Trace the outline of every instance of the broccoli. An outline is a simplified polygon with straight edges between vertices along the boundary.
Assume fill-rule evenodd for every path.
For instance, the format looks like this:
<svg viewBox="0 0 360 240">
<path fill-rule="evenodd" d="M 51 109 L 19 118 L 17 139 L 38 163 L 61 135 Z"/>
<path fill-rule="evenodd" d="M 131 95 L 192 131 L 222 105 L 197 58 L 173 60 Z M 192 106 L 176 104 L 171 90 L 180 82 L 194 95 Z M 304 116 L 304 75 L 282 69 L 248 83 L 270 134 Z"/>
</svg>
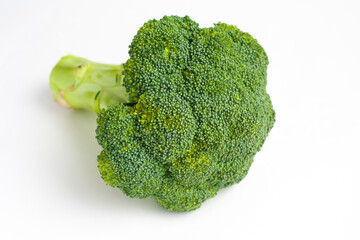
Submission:
<svg viewBox="0 0 360 240">
<path fill-rule="evenodd" d="M 63 106 L 89 109 L 98 114 L 96 134 L 97 141 L 103 150 L 98 157 L 98 166 L 101 176 L 108 185 L 119 188 L 127 195 L 134 198 L 155 198 L 160 205 L 172 211 L 187 211 L 197 209 L 206 200 L 216 195 L 219 190 L 239 182 L 246 176 L 256 154 L 262 146 L 275 121 L 275 113 L 269 96 L 266 91 L 268 58 L 264 50 L 250 34 L 240 31 L 236 26 L 219 23 L 209 28 L 200 28 L 198 24 L 188 17 L 166 16 L 159 20 L 150 20 L 139 29 L 130 46 L 129 53 L 130 57 L 123 65 L 104 65 L 70 55 L 61 59 L 52 71 L 50 78 L 50 85 L 54 99 Z"/>
</svg>

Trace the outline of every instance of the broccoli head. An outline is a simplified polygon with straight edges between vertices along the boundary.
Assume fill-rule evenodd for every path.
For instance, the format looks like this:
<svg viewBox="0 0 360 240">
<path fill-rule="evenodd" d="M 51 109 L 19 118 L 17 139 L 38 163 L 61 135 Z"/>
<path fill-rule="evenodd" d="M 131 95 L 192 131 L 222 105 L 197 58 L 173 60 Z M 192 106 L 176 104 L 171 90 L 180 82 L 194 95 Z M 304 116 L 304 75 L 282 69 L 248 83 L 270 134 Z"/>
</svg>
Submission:
<svg viewBox="0 0 360 240">
<path fill-rule="evenodd" d="M 150 20 L 141 27 L 131 43 L 129 53 L 130 57 L 123 65 L 115 66 L 100 64 L 72 56 L 64 57 L 54 69 L 50 79 L 54 97 L 61 104 L 75 108 L 88 108 L 98 113 L 96 134 L 98 142 L 103 149 L 98 158 L 98 165 L 100 173 L 105 182 L 111 186 L 120 188 L 126 195 L 136 198 L 154 198 L 164 207 L 173 211 L 185 211 L 197 209 L 205 200 L 214 196 L 220 189 L 239 182 L 246 176 L 256 153 L 260 150 L 275 121 L 275 115 L 270 98 L 266 91 L 266 74 L 268 58 L 264 50 L 252 36 L 239 30 L 236 26 L 219 23 L 209 28 L 200 28 L 198 24 L 188 17 L 166 16 L 160 20 Z"/>
</svg>

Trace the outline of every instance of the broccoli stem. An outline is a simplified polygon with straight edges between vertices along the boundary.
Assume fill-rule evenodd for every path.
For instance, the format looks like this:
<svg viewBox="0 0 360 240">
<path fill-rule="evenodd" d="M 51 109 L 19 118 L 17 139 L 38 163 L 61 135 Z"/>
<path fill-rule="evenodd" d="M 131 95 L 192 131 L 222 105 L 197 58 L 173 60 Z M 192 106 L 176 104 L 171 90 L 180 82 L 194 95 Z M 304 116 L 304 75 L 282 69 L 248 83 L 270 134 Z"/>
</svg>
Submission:
<svg viewBox="0 0 360 240">
<path fill-rule="evenodd" d="M 81 108 L 90 110 L 99 113 L 101 109 L 121 103 L 129 103 L 128 95 L 124 86 L 123 85 L 123 77 L 122 73 L 123 69 L 123 65 L 112 65 L 96 63 L 83 58 L 77 57 L 72 55 L 68 55 L 60 59 L 60 60 L 51 72 L 50 79 L 50 87 L 52 91 L 52 95 L 57 103 L 64 107 L 76 109 Z"/>
</svg>

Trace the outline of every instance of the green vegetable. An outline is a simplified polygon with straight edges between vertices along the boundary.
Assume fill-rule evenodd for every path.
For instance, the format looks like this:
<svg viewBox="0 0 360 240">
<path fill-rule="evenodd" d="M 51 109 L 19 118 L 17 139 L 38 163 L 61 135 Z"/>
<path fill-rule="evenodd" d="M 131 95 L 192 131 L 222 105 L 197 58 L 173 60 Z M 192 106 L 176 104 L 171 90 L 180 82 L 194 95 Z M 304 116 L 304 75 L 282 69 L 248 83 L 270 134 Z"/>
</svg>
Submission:
<svg viewBox="0 0 360 240">
<path fill-rule="evenodd" d="M 238 183 L 246 176 L 256 153 L 259 151 L 275 121 L 275 115 L 270 98 L 266 91 L 266 74 L 268 58 L 264 50 L 252 36 L 239 30 L 236 26 L 219 23 L 210 28 L 202 28 L 188 17 L 166 16 L 160 20 L 150 20 L 141 27 L 131 43 L 129 52 L 130 58 L 122 65 L 106 65 L 96 63 L 70 55 L 61 59 L 51 74 L 50 84 L 54 97 L 60 104 L 74 108 L 86 108 L 98 113 L 97 139 L 103 150 L 98 157 L 98 165 L 102 178 L 111 186 L 120 188 L 126 195 L 136 198 L 154 198 L 164 207 L 173 211 L 185 211 L 197 209 L 207 199 L 215 196 L 219 189 Z"/>
</svg>

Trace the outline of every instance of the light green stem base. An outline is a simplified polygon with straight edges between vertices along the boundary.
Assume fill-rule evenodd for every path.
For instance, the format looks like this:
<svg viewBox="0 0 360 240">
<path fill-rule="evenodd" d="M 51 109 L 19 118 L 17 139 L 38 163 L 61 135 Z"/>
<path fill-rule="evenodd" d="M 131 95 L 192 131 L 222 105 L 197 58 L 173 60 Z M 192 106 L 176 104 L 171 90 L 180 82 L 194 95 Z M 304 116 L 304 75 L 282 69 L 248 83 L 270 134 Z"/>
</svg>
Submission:
<svg viewBox="0 0 360 240">
<path fill-rule="evenodd" d="M 83 58 L 70 55 L 60 58 L 60 60 L 51 72 L 50 79 L 50 86 L 54 100 L 62 106 L 75 109 L 80 108 L 87 109 L 99 113 L 101 109 L 121 103 L 129 103 L 128 95 L 124 86 L 123 85 L 123 77 L 122 73 L 123 69 L 123 65 L 112 65 L 96 63 Z"/>
</svg>

